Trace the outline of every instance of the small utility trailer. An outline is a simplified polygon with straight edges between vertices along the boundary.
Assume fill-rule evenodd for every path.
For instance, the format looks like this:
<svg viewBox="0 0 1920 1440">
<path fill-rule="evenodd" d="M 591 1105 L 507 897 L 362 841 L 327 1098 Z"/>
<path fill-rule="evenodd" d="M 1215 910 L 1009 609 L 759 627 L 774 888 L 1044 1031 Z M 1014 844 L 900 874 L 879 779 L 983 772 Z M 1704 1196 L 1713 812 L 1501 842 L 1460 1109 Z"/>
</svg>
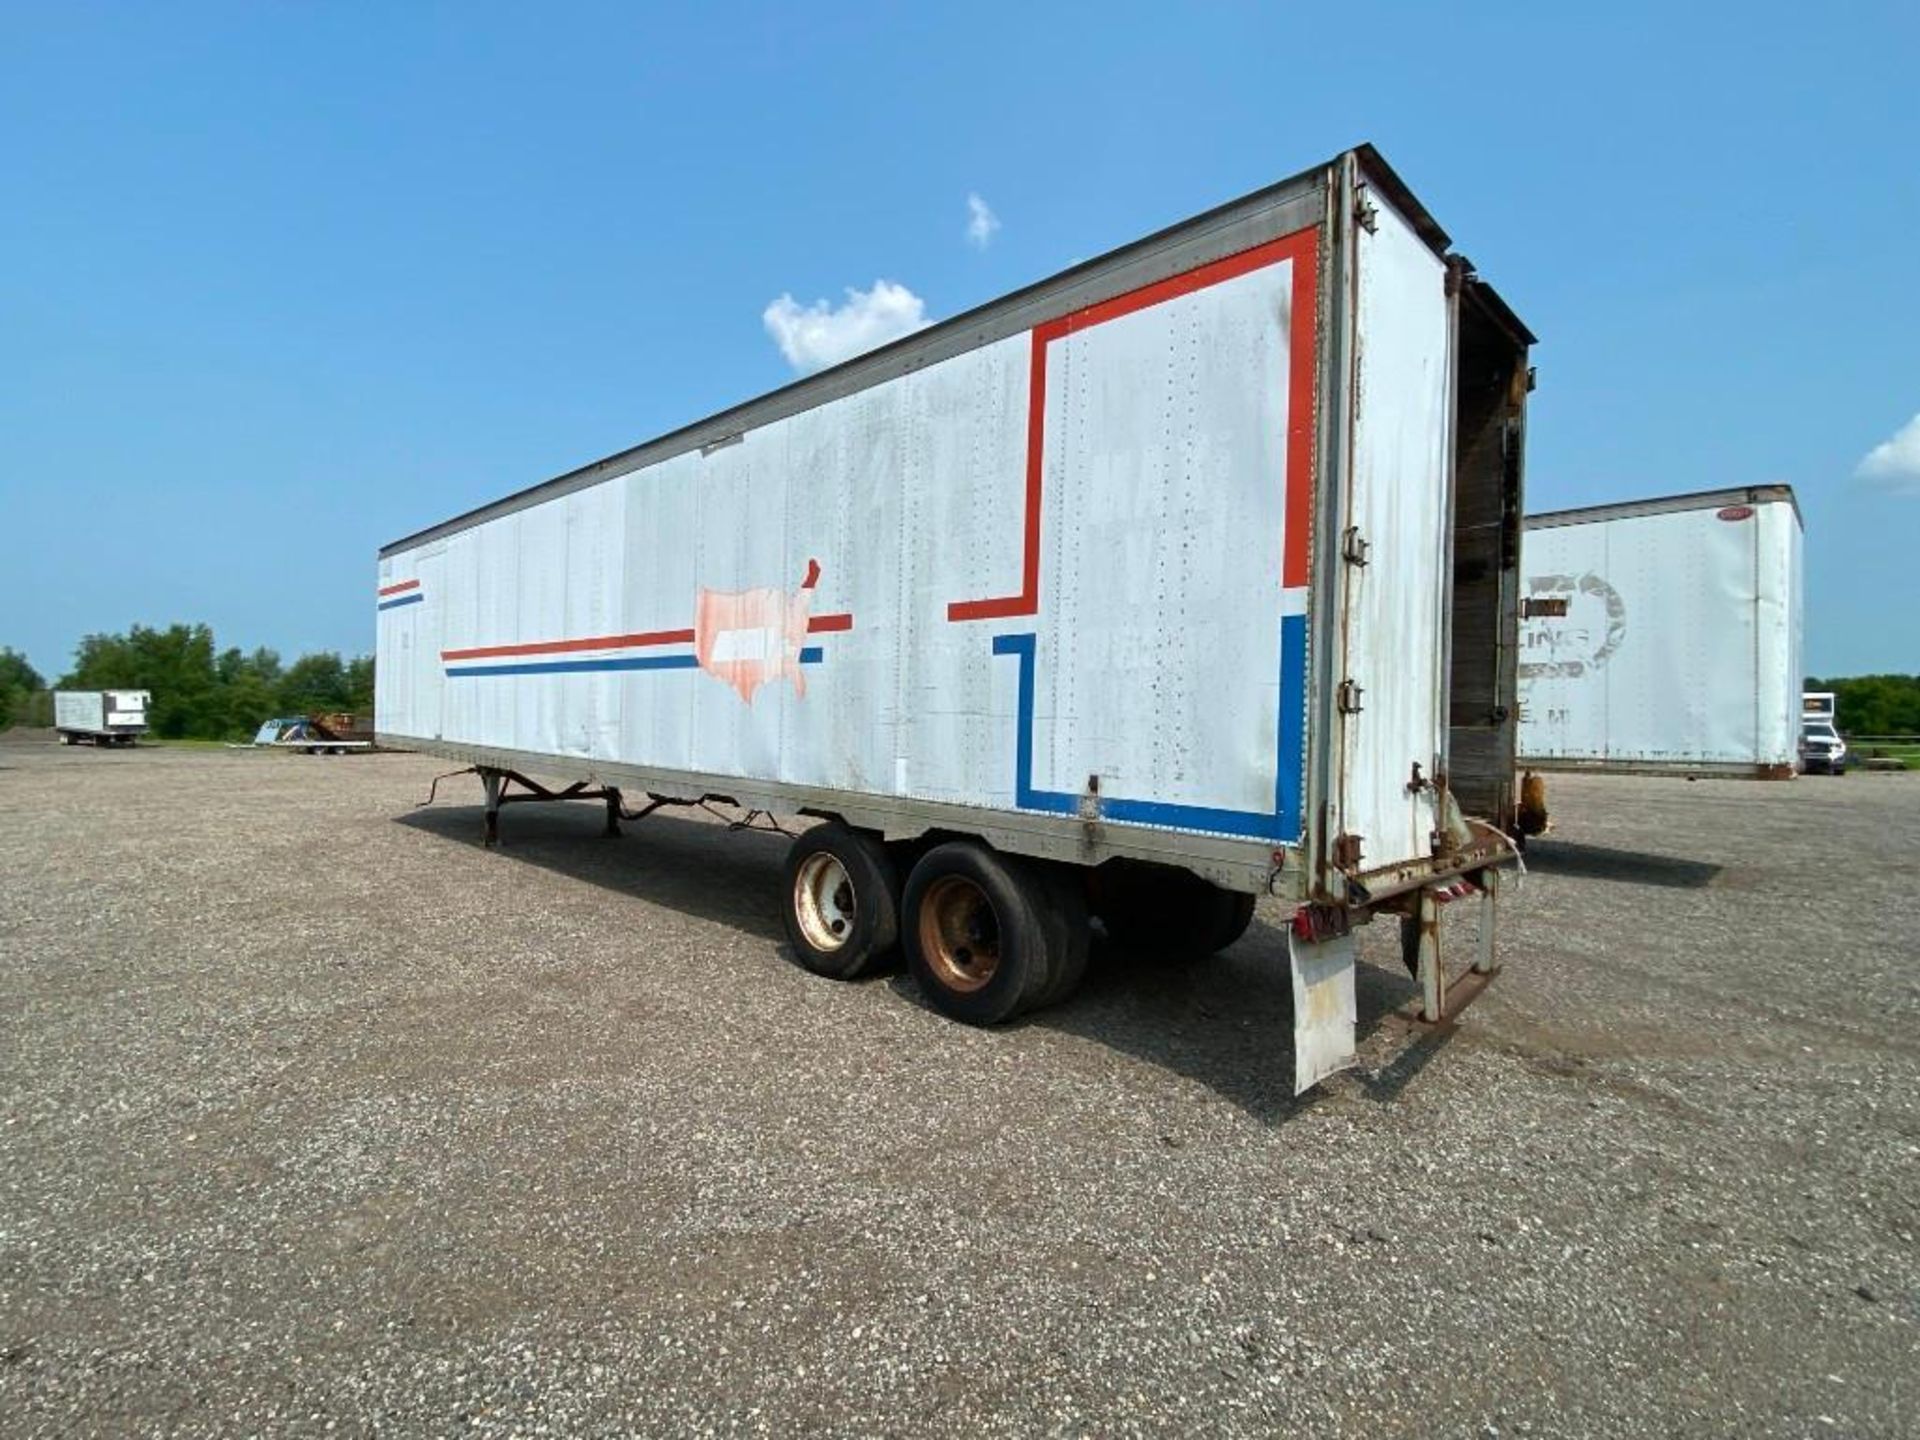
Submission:
<svg viewBox="0 0 1920 1440">
<path fill-rule="evenodd" d="M 1083 975 L 1094 918 L 1115 944 L 1200 956 L 1238 940 L 1263 894 L 1287 906 L 1297 1088 L 1353 1061 L 1355 925 L 1393 915 L 1429 1020 L 1449 1018 L 1489 980 L 1498 876 L 1514 860 L 1515 652 L 1528 332 L 1372 147 L 1361 149 L 781 390 L 395 542 L 379 553 L 377 738 L 470 764 L 484 782 L 490 840 L 503 802 L 548 798 L 599 802 L 616 833 L 627 799 L 816 817 L 793 841 L 785 869 L 785 925 L 797 960 L 824 976 L 853 977 L 901 953 L 931 1003 L 961 1021 L 991 1023 L 1066 999 Z M 1443 905 L 1470 895 L 1483 913 L 1467 973 L 1450 977 L 1439 950 Z"/>
<path fill-rule="evenodd" d="M 56 691 L 54 698 L 55 729 L 61 743 L 70 745 L 85 742 L 98 746 L 129 747 L 148 729 L 147 712 L 151 696 L 147 690 L 114 689 L 93 691 Z"/>
<path fill-rule="evenodd" d="M 331 728 L 309 716 L 275 718 L 263 722 L 257 731 L 253 743 L 256 747 L 285 749 L 311 755 L 337 755 L 372 749 L 371 741 L 344 738 L 334 732 Z"/>
</svg>

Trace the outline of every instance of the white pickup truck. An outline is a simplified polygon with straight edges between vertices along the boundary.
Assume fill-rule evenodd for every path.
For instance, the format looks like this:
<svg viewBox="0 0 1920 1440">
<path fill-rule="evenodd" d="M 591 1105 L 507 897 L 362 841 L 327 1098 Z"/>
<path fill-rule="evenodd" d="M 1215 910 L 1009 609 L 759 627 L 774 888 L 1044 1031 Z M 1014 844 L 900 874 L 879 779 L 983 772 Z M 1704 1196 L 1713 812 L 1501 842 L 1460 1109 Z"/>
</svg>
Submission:
<svg viewBox="0 0 1920 1440">
<path fill-rule="evenodd" d="M 1835 692 L 1803 692 L 1800 749 L 1802 773 L 1844 775 L 1847 766 L 1848 748 L 1836 729 L 1837 703 Z"/>
</svg>

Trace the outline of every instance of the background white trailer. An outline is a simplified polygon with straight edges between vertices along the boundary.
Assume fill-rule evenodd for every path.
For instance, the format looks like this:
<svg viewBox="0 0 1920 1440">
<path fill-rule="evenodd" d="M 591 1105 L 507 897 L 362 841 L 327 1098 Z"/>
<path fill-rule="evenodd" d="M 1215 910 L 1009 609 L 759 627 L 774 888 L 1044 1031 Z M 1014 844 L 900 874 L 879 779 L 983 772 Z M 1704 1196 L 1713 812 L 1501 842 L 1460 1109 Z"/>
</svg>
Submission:
<svg viewBox="0 0 1920 1440">
<path fill-rule="evenodd" d="M 1529 516 L 1523 541 L 1525 578 L 1519 674 L 1521 762 L 1523 766 L 1783 778 L 1795 773 L 1801 728 L 1801 519 L 1790 487 L 1779 485 L 1700 493 Z"/>
<path fill-rule="evenodd" d="M 385 547 L 378 566 L 378 738 L 474 762 L 488 781 L 490 820 L 506 787 L 528 772 L 674 803 L 709 798 L 830 818 L 877 856 L 862 917 L 886 910 L 934 1003 L 966 1019 L 991 1019 L 1072 988 L 1089 899 L 1114 930 L 1132 899 L 1140 925 L 1180 918 L 1200 949 L 1236 938 L 1259 891 L 1313 904 L 1296 943 L 1333 1000 L 1301 1009 L 1346 1024 L 1338 1055 L 1351 1053 L 1351 919 L 1389 903 L 1431 919 L 1433 884 L 1504 863 L 1513 774 L 1512 659 L 1527 333 L 1377 155 L 1364 149 L 769 396 Z M 979 1004 L 937 952 L 975 949 L 921 923 L 946 852 L 966 847 L 1020 873 L 1001 890 L 973 875 L 1004 950 L 1010 894 L 1046 883 L 1056 983 Z M 829 913 L 867 861 L 841 854 L 824 890 L 801 841 L 790 879 L 789 930 L 801 959 L 837 975 L 865 968 L 820 938 L 867 922 Z M 1446 1006 L 1436 950 L 1429 946 L 1429 1011 Z"/>
<path fill-rule="evenodd" d="M 62 743 L 71 744 L 83 739 L 96 744 L 128 746 L 147 730 L 147 710 L 150 700 L 149 691 L 116 689 L 97 691 L 56 691 L 54 698 L 55 729 Z"/>
</svg>

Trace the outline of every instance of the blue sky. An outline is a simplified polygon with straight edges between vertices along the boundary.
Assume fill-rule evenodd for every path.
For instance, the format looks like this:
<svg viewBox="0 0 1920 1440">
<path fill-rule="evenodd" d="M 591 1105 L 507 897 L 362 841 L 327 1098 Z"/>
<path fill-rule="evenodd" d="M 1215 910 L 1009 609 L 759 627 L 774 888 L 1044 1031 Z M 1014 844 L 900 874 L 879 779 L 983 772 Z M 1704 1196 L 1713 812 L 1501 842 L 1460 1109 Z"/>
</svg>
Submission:
<svg viewBox="0 0 1920 1440">
<path fill-rule="evenodd" d="M 1904 4 L 1557 7 L 1396 5 L 843 7 L 416 4 L 25 4 L 0 2 L 0 634 L 54 676 L 85 631 L 207 620 L 223 645 L 370 650 L 373 554 L 383 542 L 783 383 L 791 365 L 837 343 L 849 286 L 871 325 L 945 316 L 1372 139 L 1542 338 L 1528 465 L 1532 509 L 1764 481 L 1794 484 L 1807 519 L 1807 663 L 1821 673 L 1920 670 L 1920 425 L 1893 443 L 1920 411 L 1920 124 L 1912 76 L 1920 9 Z"/>
</svg>

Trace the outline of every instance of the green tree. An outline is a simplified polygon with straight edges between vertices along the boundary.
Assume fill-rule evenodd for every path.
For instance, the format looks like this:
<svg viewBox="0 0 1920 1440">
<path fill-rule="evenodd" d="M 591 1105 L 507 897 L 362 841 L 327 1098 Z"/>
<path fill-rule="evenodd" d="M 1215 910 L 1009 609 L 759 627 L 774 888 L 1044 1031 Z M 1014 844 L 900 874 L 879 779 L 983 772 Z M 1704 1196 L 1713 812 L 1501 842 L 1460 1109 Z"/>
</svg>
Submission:
<svg viewBox="0 0 1920 1440">
<path fill-rule="evenodd" d="M 334 651 L 308 655 L 285 667 L 278 653 L 264 646 L 249 652 L 233 647 L 216 652 L 210 627 L 178 624 L 159 629 L 135 626 L 123 634 L 91 634 L 77 646 L 72 670 L 58 682 L 65 689 L 141 688 L 151 692 L 150 723 L 155 734 L 169 738 L 249 738 L 264 720 L 277 716 L 341 710 L 372 713 L 374 661 L 365 655 L 346 662 Z M 16 720 L 26 699 L 46 702 L 40 676 L 13 651 L 0 651 L 0 694 L 7 693 L 6 677 L 32 682 L 30 687 L 15 686 L 5 699 Z"/>
<path fill-rule="evenodd" d="M 278 687 L 279 703 L 283 714 L 292 715 L 350 709 L 352 696 L 347 667 L 336 652 L 322 652 L 302 657 L 288 668 Z"/>
<path fill-rule="evenodd" d="M 45 681 L 24 655 L 8 647 L 0 647 L 0 690 L 12 689 L 30 693 L 45 688 Z"/>
<path fill-rule="evenodd" d="M 348 708 L 365 723 L 369 723 L 374 712 L 375 702 L 375 659 L 371 656 L 360 656 L 349 662 L 347 668 L 347 678 L 350 700 Z"/>
<path fill-rule="evenodd" d="M 155 734 L 167 738 L 219 736 L 226 725 L 215 668 L 212 631 L 206 626 L 175 624 L 162 631 L 134 625 L 126 635 L 89 635 L 81 641 L 73 671 L 60 682 L 63 689 L 139 688 L 150 691 L 149 724 Z"/>
<path fill-rule="evenodd" d="M 1805 689 L 1835 692 L 1837 723 L 1842 733 L 1850 735 L 1920 735 L 1920 675 L 1880 675 L 1807 679 Z"/>
<path fill-rule="evenodd" d="M 45 688 L 45 682 L 24 655 L 8 647 L 0 648 L 0 729 L 4 729 L 18 720 L 26 720 L 25 713 L 33 696 Z"/>
<path fill-rule="evenodd" d="M 251 735 L 263 722 L 279 713 L 279 689 L 284 675 L 278 653 L 263 647 L 246 654 L 235 647 L 222 651 L 216 663 L 216 678 L 221 690 L 225 733 L 236 738 Z"/>
</svg>

